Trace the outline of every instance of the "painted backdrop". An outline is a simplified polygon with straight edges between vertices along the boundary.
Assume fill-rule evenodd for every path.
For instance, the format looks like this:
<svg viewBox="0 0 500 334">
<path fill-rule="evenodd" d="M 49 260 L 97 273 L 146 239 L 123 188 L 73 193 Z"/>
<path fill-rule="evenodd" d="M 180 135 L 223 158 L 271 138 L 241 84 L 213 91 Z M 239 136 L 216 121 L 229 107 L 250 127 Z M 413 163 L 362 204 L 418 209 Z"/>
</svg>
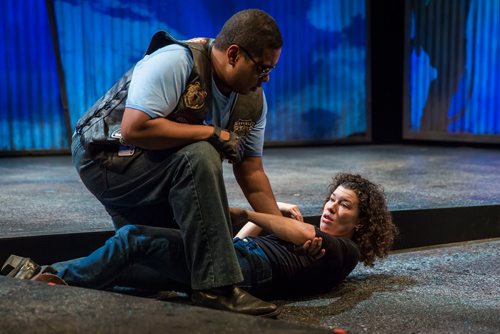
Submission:
<svg viewBox="0 0 500 334">
<path fill-rule="evenodd" d="M 406 95 L 408 99 L 409 117 L 406 124 L 405 134 L 407 138 L 434 139 L 442 139 L 473 138 L 477 141 L 493 141 L 500 142 L 500 68 L 500 0 L 459 0 L 453 1 L 431 0 L 410 0 L 406 9 L 409 24 L 407 50 L 409 72 L 407 77 L 409 91 Z"/>
<path fill-rule="evenodd" d="M 310 1 L 292 0 L 268 1 L 226 0 L 222 1 L 84 0 L 54 0 L 57 35 L 67 91 L 70 123 L 72 129 L 79 118 L 121 75 L 141 58 L 154 32 L 165 29 L 178 39 L 197 37 L 214 37 L 228 17 L 237 11 L 246 8 L 260 8 L 270 13 L 281 27 L 284 37 L 284 49 L 278 66 L 271 75 L 271 82 L 264 87 L 269 107 L 266 142 L 316 141 L 345 139 L 351 137 L 366 138 L 367 129 L 366 58 L 366 15 L 365 0 L 316 0 Z M 0 79 L 0 91 L 4 91 L 9 84 L 9 93 L 1 96 L 0 137 L 0 150 L 62 149 L 68 147 L 64 126 L 61 121 L 60 95 L 54 80 L 57 76 L 48 20 L 43 0 L 8 0 L 1 5 L 11 21 L 0 31 L 8 41 L 0 56 L 0 68 L 10 69 L 8 83 Z M 32 90 L 23 74 L 38 72 L 46 73 L 36 80 L 38 86 Z M 28 69 L 29 63 L 23 57 L 37 59 L 42 56 L 47 59 L 35 68 Z M 29 12 L 44 24 L 35 26 Z M 34 133 L 43 133 L 42 137 L 33 138 Z M 23 36 L 31 36 L 28 42 Z M 47 91 L 51 98 L 47 103 Z M 31 100 L 29 107 L 24 104 Z"/>
</svg>

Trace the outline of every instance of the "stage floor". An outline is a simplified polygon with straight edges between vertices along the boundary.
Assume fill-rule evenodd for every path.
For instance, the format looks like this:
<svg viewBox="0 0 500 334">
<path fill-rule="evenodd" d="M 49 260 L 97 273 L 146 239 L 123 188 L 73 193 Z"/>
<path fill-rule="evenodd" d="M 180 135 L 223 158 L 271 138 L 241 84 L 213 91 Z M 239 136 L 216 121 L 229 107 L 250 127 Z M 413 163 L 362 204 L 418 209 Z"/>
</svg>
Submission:
<svg viewBox="0 0 500 334">
<path fill-rule="evenodd" d="M 154 333 L 170 332 L 183 333 L 217 333 L 226 334 L 238 332 L 279 333 L 332 333 L 331 328 L 342 328 L 352 333 L 392 334 L 411 333 L 452 333 L 457 334 L 480 333 L 498 333 L 500 301 L 499 265 L 500 239 L 458 244 L 451 246 L 391 254 L 384 261 L 376 262 L 374 268 L 367 268 L 360 264 L 338 287 L 325 294 L 296 299 L 274 301 L 284 308 L 277 321 L 190 306 L 186 300 L 172 299 L 161 301 L 75 287 L 58 286 L 50 287 L 43 284 L 0 276 L 0 326 L 5 334 L 24 332 L 26 328 L 36 328 L 35 333 L 135 333 L 139 332 Z"/>
<path fill-rule="evenodd" d="M 500 204 L 500 150 L 465 147 L 446 147 L 403 145 L 354 145 L 292 148 L 269 148 L 265 150 L 264 164 L 278 201 L 300 204 L 304 216 L 315 216 L 320 214 L 329 181 L 334 174 L 341 171 L 360 173 L 385 188 L 390 211 L 436 208 L 467 207 Z M 5 237 L 101 231 L 113 229 L 110 219 L 100 203 L 87 191 L 74 170 L 69 156 L 0 158 L 0 236 Z M 230 206 L 249 207 L 233 176 L 230 164 L 224 163 L 224 172 Z"/>
<path fill-rule="evenodd" d="M 133 332 L 144 329 L 144 323 L 153 331 L 175 329 L 197 333 L 232 333 L 236 327 L 244 332 L 256 329 L 262 333 L 289 332 L 300 333 L 329 332 L 331 328 L 344 328 L 353 333 L 494 333 L 500 326 L 498 317 L 500 288 L 498 283 L 500 238 L 392 253 L 370 269 L 360 264 L 340 286 L 325 294 L 302 299 L 274 301 L 284 307 L 278 321 L 247 317 L 211 310 L 203 310 L 180 303 L 171 303 L 72 287 L 49 287 L 41 284 L 0 277 L 0 295 L 6 296 L 0 302 L 0 327 L 12 333 L 35 325 L 38 333 L 64 332 L 67 328 L 76 333 L 107 333 L 111 323 L 116 331 Z M 265 166 L 278 200 L 299 204 L 305 216 L 319 216 L 329 179 L 340 170 L 359 173 L 384 186 L 390 210 L 396 212 L 442 208 L 469 208 L 474 214 L 465 222 L 477 230 L 481 207 L 500 205 L 500 150 L 463 147 L 437 147 L 406 145 L 357 145 L 301 148 L 274 148 L 266 150 Z M 79 245 L 69 241 L 64 250 L 54 250 L 49 243 L 64 244 L 70 233 L 109 231 L 113 229 L 110 219 L 100 204 L 84 187 L 73 168 L 69 156 L 51 157 L 0 158 L 0 245 L 5 244 L 0 255 L 19 251 L 19 255 L 39 257 L 44 253 L 61 256 Z M 230 165 L 225 164 L 225 176 L 230 205 L 248 207 L 245 199 L 232 176 Z M 413 223 L 428 226 L 419 237 L 428 239 L 434 234 L 450 234 L 455 229 L 454 218 L 444 215 L 453 224 L 426 222 L 418 218 Z M 500 215 L 484 217 L 498 231 Z M 98 233 L 91 233 L 81 244 L 98 237 Z M 110 312 L 98 312 L 104 308 Z"/>
</svg>

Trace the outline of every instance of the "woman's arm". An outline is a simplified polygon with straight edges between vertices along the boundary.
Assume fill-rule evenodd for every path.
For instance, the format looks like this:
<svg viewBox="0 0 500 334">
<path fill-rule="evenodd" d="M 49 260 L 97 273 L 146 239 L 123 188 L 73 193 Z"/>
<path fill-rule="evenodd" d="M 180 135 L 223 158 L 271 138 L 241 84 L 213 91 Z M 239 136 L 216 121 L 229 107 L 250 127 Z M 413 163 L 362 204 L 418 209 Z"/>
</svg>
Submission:
<svg viewBox="0 0 500 334">
<path fill-rule="evenodd" d="M 278 207 L 281 212 L 283 216 L 298 220 L 302 222 L 304 221 L 302 214 L 298 206 L 298 205 L 286 203 L 284 202 L 277 202 Z"/>
<path fill-rule="evenodd" d="M 314 226 L 310 224 L 301 222 L 297 220 L 286 217 L 249 211 L 241 209 L 231 208 L 230 210 L 232 218 L 239 221 L 249 221 L 266 230 L 274 234 L 279 238 L 297 245 L 303 245 L 306 241 L 314 239 L 316 234 Z"/>
<path fill-rule="evenodd" d="M 280 216 L 282 215 L 276 203 L 270 183 L 264 169 L 261 157 L 246 157 L 241 163 L 233 165 L 233 171 L 239 185 L 248 201 L 254 210 Z M 262 230 L 261 227 L 256 224 L 248 223 L 245 221 L 246 225 L 235 235 L 241 239 L 248 236 L 256 236 L 260 234 Z"/>
<path fill-rule="evenodd" d="M 255 224 L 251 222 L 241 220 L 236 223 L 232 224 L 239 228 L 239 230 L 236 236 L 242 239 L 249 236 L 257 236 L 262 232 L 262 228 Z M 276 202 L 277 205 L 283 216 L 298 220 L 304 222 L 303 217 L 298 205 L 281 202 Z M 313 248 L 309 248 L 308 245 L 302 245 L 305 246 L 305 250 L 309 252 L 308 248 L 312 250 Z M 241 228 L 238 227 L 242 226 Z"/>
</svg>

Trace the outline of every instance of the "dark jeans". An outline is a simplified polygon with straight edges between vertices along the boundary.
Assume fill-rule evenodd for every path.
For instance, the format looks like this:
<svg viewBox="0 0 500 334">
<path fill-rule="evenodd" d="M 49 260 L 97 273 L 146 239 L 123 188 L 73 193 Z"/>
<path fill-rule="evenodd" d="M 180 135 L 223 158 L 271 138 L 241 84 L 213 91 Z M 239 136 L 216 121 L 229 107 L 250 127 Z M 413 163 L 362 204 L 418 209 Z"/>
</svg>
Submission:
<svg viewBox="0 0 500 334">
<path fill-rule="evenodd" d="M 171 289 L 185 291 L 190 289 L 190 272 L 186 263 L 182 237 L 179 230 L 175 229 L 133 225 L 127 225 L 117 230 L 113 237 L 107 240 L 105 244 L 87 257 L 58 263 L 52 265 L 58 272 L 59 276 L 72 285 L 101 289 L 115 284 L 147 289 Z M 270 262 L 260 247 L 251 239 L 244 239 L 234 238 L 233 245 L 245 280 L 239 285 L 244 288 L 251 289 L 270 284 L 272 279 L 272 271 Z M 225 257 L 221 253 L 219 257 Z"/>
<path fill-rule="evenodd" d="M 250 238 L 238 239 L 240 238 L 233 238 L 233 245 L 237 255 L 238 261 L 244 277 L 244 281 L 238 285 L 252 292 L 260 294 L 265 293 L 270 289 L 272 289 L 271 282 L 272 284 L 272 266 L 268 258 L 258 244 Z"/>
<path fill-rule="evenodd" d="M 184 248 L 183 261 L 187 268 L 192 289 L 206 289 L 240 283 L 243 278 L 232 244 L 232 234 L 226 193 L 223 180 L 220 154 L 207 142 L 201 141 L 176 150 L 144 151 L 132 157 L 118 157 L 117 153 L 100 154 L 91 159 L 80 144 L 79 137 L 75 136 L 73 140 L 73 163 L 86 187 L 98 198 L 111 216 L 116 229 L 128 224 L 166 227 L 177 231 L 178 247 L 182 244 Z"/>
</svg>

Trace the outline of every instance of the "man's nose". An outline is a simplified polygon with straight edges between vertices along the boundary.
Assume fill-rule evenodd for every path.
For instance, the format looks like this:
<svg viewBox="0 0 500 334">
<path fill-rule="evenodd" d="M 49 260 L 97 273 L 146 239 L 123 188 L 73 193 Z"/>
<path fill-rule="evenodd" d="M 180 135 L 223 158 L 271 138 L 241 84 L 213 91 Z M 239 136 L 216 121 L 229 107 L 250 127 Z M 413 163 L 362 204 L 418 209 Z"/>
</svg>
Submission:
<svg viewBox="0 0 500 334">
<path fill-rule="evenodd" d="M 267 75 L 261 78 L 260 79 L 261 82 L 267 82 L 265 83 L 269 82 L 270 78 L 270 76 L 268 73 Z"/>
</svg>

